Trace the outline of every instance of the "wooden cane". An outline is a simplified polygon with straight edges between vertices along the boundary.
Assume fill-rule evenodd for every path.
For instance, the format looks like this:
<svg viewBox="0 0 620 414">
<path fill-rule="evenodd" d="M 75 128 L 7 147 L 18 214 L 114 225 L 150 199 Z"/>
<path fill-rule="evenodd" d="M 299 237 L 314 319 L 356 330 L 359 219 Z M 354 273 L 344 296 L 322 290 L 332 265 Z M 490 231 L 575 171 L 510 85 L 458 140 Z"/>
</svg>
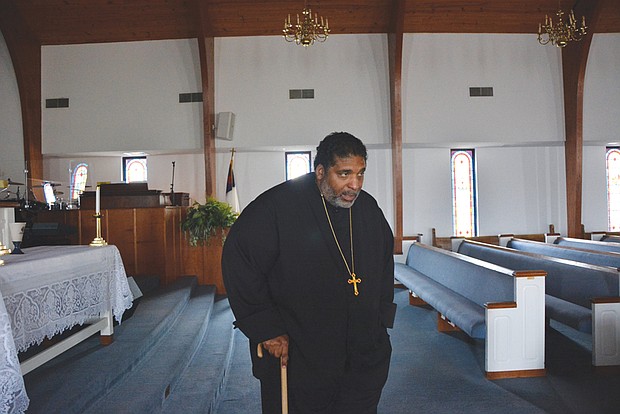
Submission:
<svg viewBox="0 0 620 414">
<path fill-rule="evenodd" d="M 280 358 L 281 380 L 281 387 L 282 409 L 282 414 L 288 414 L 288 389 L 287 370 L 287 366 L 282 364 L 282 358 Z"/>
<path fill-rule="evenodd" d="M 281 396 L 282 414 L 288 414 L 288 388 L 287 371 L 287 367 L 282 364 L 282 357 L 280 357 L 281 384 Z M 257 347 L 257 356 L 262 359 L 263 356 L 263 350 L 262 345 L 260 342 Z"/>
</svg>

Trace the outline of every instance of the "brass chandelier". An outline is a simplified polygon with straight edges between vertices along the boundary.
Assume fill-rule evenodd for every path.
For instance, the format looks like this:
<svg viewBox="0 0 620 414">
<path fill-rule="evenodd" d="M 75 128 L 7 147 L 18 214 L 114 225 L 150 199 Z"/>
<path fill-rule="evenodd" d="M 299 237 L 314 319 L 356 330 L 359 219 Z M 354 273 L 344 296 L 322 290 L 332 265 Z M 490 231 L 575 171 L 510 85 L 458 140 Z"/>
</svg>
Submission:
<svg viewBox="0 0 620 414">
<path fill-rule="evenodd" d="M 299 14 L 297 14 L 297 22 L 292 24 L 290 13 L 284 22 L 283 36 L 287 42 L 294 42 L 305 47 L 312 45 L 316 41 L 324 42 L 328 37 L 330 31 L 328 19 L 323 20 L 322 16 L 319 18 L 316 12 L 313 19 L 311 9 L 304 7 L 301 20 Z"/>
<path fill-rule="evenodd" d="M 546 14 L 544 24 L 539 24 L 538 35 L 538 40 L 540 44 L 545 45 L 550 42 L 552 44 L 562 48 L 566 46 L 571 41 L 579 41 L 587 34 L 586 30 L 587 28 L 585 20 L 585 16 L 582 16 L 580 28 L 579 26 L 578 28 L 573 10 L 568 13 L 568 21 L 564 22 L 564 16 L 565 14 L 560 7 L 556 14 L 558 17 L 558 21 L 554 24 L 553 18 L 549 18 Z"/>
</svg>

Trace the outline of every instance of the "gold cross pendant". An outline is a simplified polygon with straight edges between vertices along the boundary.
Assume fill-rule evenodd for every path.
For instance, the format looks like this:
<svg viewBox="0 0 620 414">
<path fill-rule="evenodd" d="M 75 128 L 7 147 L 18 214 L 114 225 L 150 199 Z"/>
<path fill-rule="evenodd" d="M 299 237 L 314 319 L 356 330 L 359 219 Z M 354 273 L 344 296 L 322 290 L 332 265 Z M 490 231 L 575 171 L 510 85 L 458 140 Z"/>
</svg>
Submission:
<svg viewBox="0 0 620 414">
<path fill-rule="evenodd" d="M 353 284 L 354 286 L 354 294 L 355 296 L 359 295 L 359 293 L 357 285 L 359 283 L 361 283 L 361 279 L 357 277 L 356 277 L 355 273 L 352 273 L 351 275 L 351 279 L 348 280 L 348 284 Z"/>
</svg>

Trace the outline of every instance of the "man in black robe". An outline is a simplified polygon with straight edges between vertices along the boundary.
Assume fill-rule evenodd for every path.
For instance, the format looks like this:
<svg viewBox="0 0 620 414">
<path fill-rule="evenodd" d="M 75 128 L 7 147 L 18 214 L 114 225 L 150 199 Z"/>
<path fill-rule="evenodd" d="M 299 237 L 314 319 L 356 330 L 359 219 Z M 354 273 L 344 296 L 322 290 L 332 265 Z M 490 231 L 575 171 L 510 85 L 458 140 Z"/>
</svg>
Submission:
<svg viewBox="0 0 620 414">
<path fill-rule="evenodd" d="M 222 262 L 224 280 L 230 303 L 236 319 L 235 325 L 249 338 L 254 374 L 261 382 L 263 413 L 280 413 L 280 364 L 286 365 L 288 373 L 288 403 L 291 413 L 375 414 L 388 373 L 391 349 L 387 328 L 391 328 L 395 317 L 393 266 L 393 235 L 381 210 L 372 196 L 362 190 L 367 154 L 362 142 L 350 134 L 340 132 L 328 135 L 317 148 L 314 172 L 271 188 L 246 207 L 228 234 L 224 248 Z M 265 351 L 261 359 L 257 354 L 259 344 Z"/>
</svg>

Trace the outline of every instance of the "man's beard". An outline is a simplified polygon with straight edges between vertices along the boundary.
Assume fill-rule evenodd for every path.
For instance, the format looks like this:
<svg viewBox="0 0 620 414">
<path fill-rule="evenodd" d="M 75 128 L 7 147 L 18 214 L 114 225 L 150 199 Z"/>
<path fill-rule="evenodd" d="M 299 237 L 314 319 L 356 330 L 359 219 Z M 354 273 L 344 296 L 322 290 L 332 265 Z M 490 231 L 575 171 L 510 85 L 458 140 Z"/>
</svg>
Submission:
<svg viewBox="0 0 620 414">
<path fill-rule="evenodd" d="M 359 191 L 357 192 L 350 190 L 344 191 L 340 194 L 336 194 L 336 193 L 329 184 L 327 179 L 325 178 L 319 181 L 319 188 L 327 202 L 337 207 L 345 208 L 349 208 L 353 205 L 359 194 Z M 343 194 L 350 195 L 355 195 L 355 199 L 352 201 L 346 201 L 339 197 Z"/>
</svg>

